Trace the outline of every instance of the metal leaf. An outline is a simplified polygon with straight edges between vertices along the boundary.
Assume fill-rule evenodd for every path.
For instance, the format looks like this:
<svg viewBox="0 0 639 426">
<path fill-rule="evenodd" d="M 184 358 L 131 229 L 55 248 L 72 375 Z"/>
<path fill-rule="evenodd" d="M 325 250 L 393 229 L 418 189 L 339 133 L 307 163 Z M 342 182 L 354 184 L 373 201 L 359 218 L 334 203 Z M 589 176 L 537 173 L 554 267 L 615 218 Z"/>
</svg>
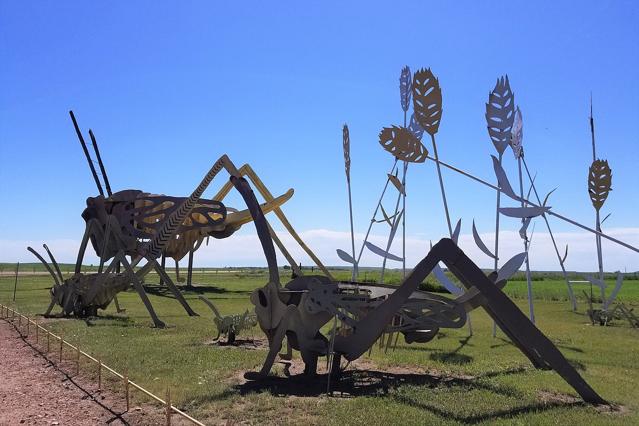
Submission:
<svg viewBox="0 0 639 426">
<path fill-rule="evenodd" d="M 461 218 L 460 218 L 457 223 L 454 230 L 451 238 L 455 244 L 458 244 L 458 240 L 461 228 Z"/>
<path fill-rule="evenodd" d="M 407 65 L 402 69 L 399 81 L 400 81 L 400 98 L 401 106 L 404 112 L 408 111 L 411 99 L 412 89 L 412 77 L 410 69 Z"/>
<path fill-rule="evenodd" d="M 409 162 L 420 163 L 424 162 L 428 154 L 427 150 L 421 142 L 415 137 L 411 131 L 403 127 L 393 126 L 383 128 L 379 135 L 379 141 L 383 148 L 400 160 Z"/>
<path fill-rule="evenodd" d="M 549 211 L 551 207 L 519 207 L 515 208 L 500 208 L 499 211 L 506 216 L 524 219 L 527 218 L 531 218 L 539 216 Z"/>
<path fill-rule="evenodd" d="M 473 219 L 472 231 L 475 242 L 479 249 L 483 252 L 488 256 L 494 259 L 497 257 L 491 252 L 490 251 L 481 239 L 476 229 L 476 228 L 475 224 Z"/>
<path fill-rule="evenodd" d="M 531 218 L 525 218 L 523 221 L 522 226 L 519 231 L 519 234 L 521 238 L 525 240 L 527 239 L 526 232 L 529 225 L 531 221 Z"/>
<path fill-rule="evenodd" d="M 562 266 L 565 262 L 567 258 L 568 252 L 568 245 L 567 246 L 566 244 L 565 253 L 562 259 L 561 260 L 561 261 Z"/>
<path fill-rule="evenodd" d="M 418 122 L 425 131 L 432 135 L 436 134 L 441 120 L 442 112 L 442 95 L 438 80 L 433 74 L 430 69 L 421 69 L 414 74 L 413 81 L 413 108 Z"/>
<path fill-rule="evenodd" d="M 513 274 L 517 272 L 523 263 L 527 256 L 527 252 L 523 252 L 516 255 L 506 262 L 498 272 L 497 277 L 495 282 L 499 282 L 504 280 L 508 280 Z"/>
<path fill-rule="evenodd" d="M 392 227 L 391 219 L 387 214 L 381 203 L 380 205 L 382 213 L 383 216 L 385 221 L 387 222 L 390 227 Z"/>
<path fill-rule="evenodd" d="M 346 262 L 354 265 L 357 263 L 355 259 L 349 254 L 341 249 L 337 249 L 336 252 L 340 259 Z"/>
<path fill-rule="evenodd" d="M 433 273 L 438 281 L 452 294 L 457 295 L 463 293 L 463 290 L 457 286 L 451 281 L 450 281 L 441 268 L 438 263 L 433 269 Z"/>
<path fill-rule="evenodd" d="M 607 161 L 608 160 L 594 160 L 589 169 L 588 182 L 588 189 L 592 204 L 596 210 L 600 210 L 606 200 L 611 189 L 611 185 L 612 173 Z"/>
<path fill-rule="evenodd" d="M 622 285 L 623 281 L 623 276 L 621 272 L 617 272 L 617 275 L 616 284 L 608 299 L 607 299 L 604 304 L 602 309 L 607 310 L 610 305 L 615 299 Z"/>
<path fill-rule="evenodd" d="M 414 112 L 411 116 L 411 117 L 408 129 L 420 142 L 423 136 L 424 130 L 416 119 Z"/>
<path fill-rule="evenodd" d="M 370 242 L 366 241 L 368 242 L 365 242 L 366 247 L 372 252 L 382 257 L 385 257 L 390 260 L 400 261 L 404 260 L 402 258 L 386 251 Z"/>
<path fill-rule="evenodd" d="M 549 198 L 549 196 L 558 188 L 555 188 L 549 192 L 544 199 L 543 204 L 542 202 L 542 206 L 545 206 Z"/>
<path fill-rule="evenodd" d="M 389 241 L 388 246 L 389 244 L 389 247 L 393 240 L 397 230 L 401 221 L 402 216 L 404 212 L 403 209 L 395 218 L 394 222 L 389 235 Z"/>
<path fill-rule="evenodd" d="M 605 290 L 606 286 L 605 282 L 591 275 L 587 274 L 585 274 L 585 279 L 591 283 L 592 284 L 600 288 Z"/>
<path fill-rule="evenodd" d="M 600 222 L 600 224 L 603 224 L 606 220 L 608 218 L 611 216 L 611 213 L 610 213 L 604 217 Z"/>
<path fill-rule="evenodd" d="M 347 125 L 348 124 L 344 124 L 343 129 L 343 147 L 344 155 L 345 171 L 347 178 L 348 182 L 350 182 L 350 166 L 351 162 L 350 157 L 350 142 L 349 129 Z"/>
<path fill-rule="evenodd" d="M 496 176 L 498 181 L 498 185 L 502 193 L 517 201 L 520 201 L 520 199 L 514 192 L 510 184 L 506 174 L 498 159 L 493 155 L 491 155 L 493 161 L 493 165 Z"/>
<path fill-rule="evenodd" d="M 406 195 L 404 187 L 396 175 L 388 174 L 388 177 L 391 182 L 397 189 L 402 195 Z"/>
<path fill-rule="evenodd" d="M 486 104 L 486 112 L 485 116 L 489 135 L 497 151 L 502 154 L 508 145 L 510 141 L 514 118 L 514 106 L 515 102 L 514 95 L 509 84 L 508 75 L 499 78 L 493 90 L 489 95 L 489 100 Z"/>
<path fill-rule="evenodd" d="M 521 111 L 518 106 L 516 108 L 512 131 L 511 134 L 510 145 L 513 151 L 513 153 L 516 159 L 523 157 L 523 120 L 522 116 Z"/>
</svg>

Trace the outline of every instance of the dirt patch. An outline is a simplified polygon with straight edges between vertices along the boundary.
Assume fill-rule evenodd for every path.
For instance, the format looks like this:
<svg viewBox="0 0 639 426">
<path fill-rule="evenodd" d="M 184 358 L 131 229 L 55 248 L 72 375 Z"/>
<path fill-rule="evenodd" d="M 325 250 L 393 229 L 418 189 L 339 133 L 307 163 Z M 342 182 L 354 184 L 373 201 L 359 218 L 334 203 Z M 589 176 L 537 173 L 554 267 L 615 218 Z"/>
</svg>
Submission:
<svg viewBox="0 0 639 426">
<path fill-rule="evenodd" d="M 541 391 L 538 395 L 539 399 L 545 404 L 558 405 L 584 405 L 587 404 L 577 397 L 571 395 L 547 391 Z M 627 414 L 629 411 L 625 406 L 617 404 L 600 404 L 593 407 L 600 413 L 606 414 L 621 415 Z"/>
<path fill-rule="evenodd" d="M 30 425 L 137 425 L 160 424 L 164 422 L 163 410 L 159 407 L 145 405 L 133 407 L 126 413 L 126 401 L 114 392 L 104 391 L 97 392 L 97 385 L 81 375 L 68 374 L 75 369 L 71 363 L 56 366 L 38 351 L 37 347 L 22 337 L 10 323 L 0 319 L 0 408 L 0 424 L 15 425 L 21 424 Z M 173 415 L 173 424 L 188 424 L 177 418 Z"/>
</svg>

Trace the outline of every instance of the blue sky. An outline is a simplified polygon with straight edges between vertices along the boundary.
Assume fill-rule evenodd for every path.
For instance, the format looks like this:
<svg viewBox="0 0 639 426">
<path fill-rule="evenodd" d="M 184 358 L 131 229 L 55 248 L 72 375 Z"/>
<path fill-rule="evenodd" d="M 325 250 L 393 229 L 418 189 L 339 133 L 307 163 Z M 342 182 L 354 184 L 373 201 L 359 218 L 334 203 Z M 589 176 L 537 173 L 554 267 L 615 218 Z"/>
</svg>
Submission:
<svg viewBox="0 0 639 426">
<path fill-rule="evenodd" d="M 1 260 L 30 260 L 28 252 L 15 249 L 23 242 L 78 241 L 84 229 L 80 216 L 86 197 L 97 194 L 67 113 L 73 108 L 83 130 L 94 129 L 114 190 L 132 188 L 173 195 L 188 195 L 220 154 L 227 153 L 238 165 L 249 162 L 275 194 L 295 187 L 296 194 L 285 206 L 286 213 L 299 231 L 348 232 L 348 214 L 341 146 L 341 125 L 347 121 L 351 130 L 353 195 L 356 230 L 364 233 L 393 158 L 379 146 L 377 136 L 382 127 L 402 123 L 397 80 L 402 66 L 431 67 L 442 85 L 444 113 L 437 139 L 440 158 L 489 180 L 494 180 L 490 155 L 495 153 L 486 131 L 483 106 L 498 76 L 507 73 L 524 117 L 524 145 L 528 163 L 538 175 L 537 185 L 544 194 L 557 186 L 550 203 L 556 211 L 590 225 L 595 217 L 586 191 L 586 175 L 591 159 L 588 119 L 590 92 L 594 99 L 598 155 L 609 160 L 613 173 L 613 189 L 602 211 L 613 213 L 604 225 L 632 243 L 638 242 L 637 195 L 639 147 L 639 3 L 633 1 L 563 2 L 288 2 L 185 2 L 0 2 L 0 222 Z M 419 241 L 435 240 L 447 234 L 435 168 L 428 163 L 410 166 L 407 185 L 407 235 Z M 494 193 L 447 171 L 444 176 L 452 218 L 463 218 L 463 233 L 468 235 L 473 217 L 489 241 L 494 225 Z M 639 270 L 639 254 L 615 250 L 614 267 Z M 593 238 L 581 258 L 570 258 L 575 268 L 596 267 Z M 516 163 L 508 150 L 504 163 L 514 185 Z M 567 235 L 579 230 L 554 220 L 552 229 Z M 504 229 L 517 230 L 516 219 L 503 219 Z M 331 250 L 326 250 L 327 263 L 337 263 Z M 224 258 L 226 264 L 254 261 Z M 236 196 L 227 204 L 242 207 Z M 213 252 L 206 262 L 217 263 Z M 247 226 L 239 234 L 252 234 Z"/>
</svg>

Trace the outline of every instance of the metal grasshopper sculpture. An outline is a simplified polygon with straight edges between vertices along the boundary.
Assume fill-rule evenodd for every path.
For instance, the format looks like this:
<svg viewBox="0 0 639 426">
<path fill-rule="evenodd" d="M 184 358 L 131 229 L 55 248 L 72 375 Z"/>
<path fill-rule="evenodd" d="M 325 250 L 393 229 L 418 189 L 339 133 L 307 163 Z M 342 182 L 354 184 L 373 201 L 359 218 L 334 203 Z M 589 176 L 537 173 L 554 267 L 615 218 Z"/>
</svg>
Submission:
<svg viewBox="0 0 639 426">
<path fill-rule="evenodd" d="M 56 304 L 62 307 L 64 314 L 80 316 L 95 315 L 98 309 L 104 309 L 113 301 L 117 301 L 116 294 L 127 289 L 132 284 L 140 296 L 156 327 L 164 327 L 164 323 L 157 316 L 142 284 L 144 277 L 154 269 L 172 293 L 190 316 L 197 316 L 157 259 L 161 256 L 168 256 L 178 260 L 186 254 L 197 249 L 206 237 L 225 238 L 253 219 L 248 210 L 242 211 L 226 208 L 221 200 L 231 189 L 225 185 L 218 195 L 219 200 L 201 200 L 202 194 L 220 170 L 224 168 L 234 176 L 241 176 L 241 172 L 236 168 L 227 156 L 222 156 L 214 165 L 190 197 L 173 197 L 146 193 L 138 190 L 128 190 L 112 193 L 93 133 L 89 131 L 107 191 L 105 195 L 73 113 L 71 117 L 100 194 L 87 199 L 87 206 L 82 214 L 86 224 L 75 267 L 75 274 L 65 281 L 51 253 L 46 249 L 58 273 L 54 274 L 45 260 L 33 249 L 29 248 L 47 268 L 55 281 L 51 293 L 52 299 L 45 315 L 49 315 Z M 85 274 L 80 271 L 89 240 L 100 259 L 98 273 Z M 267 202 L 260 207 L 266 212 L 276 210 L 293 195 L 291 190 L 274 199 L 266 189 Z M 147 263 L 138 270 L 134 269 L 143 258 Z M 119 273 L 120 264 L 125 267 L 124 273 Z M 242 167 L 245 173 L 250 174 L 252 170 Z M 110 260 L 109 266 L 104 270 L 104 264 Z M 127 261 L 126 256 L 130 256 L 131 262 Z M 260 179 L 255 175 L 252 180 Z"/>
<path fill-rule="evenodd" d="M 222 316 L 212 302 L 203 296 L 198 297 L 213 311 L 214 315 L 213 319 L 217 329 L 217 335 L 214 340 L 217 341 L 221 336 L 225 336 L 227 339 L 227 344 L 234 344 L 237 335 L 243 331 L 248 330 L 257 325 L 257 318 L 254 312 L 249 312 L 248 308 L 243 314 L 237 314 Z"/>
<path fill-rule="evenodd" d="M 315 375 L 319 356 L 332 356 L 332 373 L 339 376 L 341 357 L 351 362 L 364 354 L 384 332 L 394 330 L 403 334 L 407 343 L 430 341 L 442 327 L 457 328 L 465 325 L 467 312 L 481 306 L 495 321 L 516 346 L 525 354 L 536 368 L 554 370 L 588 402 L 602 404 L 606 401 L 591 388 L 554 345 L 519 309 L 501 290 L 506 282 L 498 272 L 487 276 L 473 263 L 451 239 L 443 239 L 437 243 L 423 260 L 419 262 L 399 287 L 336 281 L 320 276 L 306 276 L 296 277 L 285 285 L 281 285 L 274 248 L 265 218 L 245 181 L 235 181 L 237 188 L 249 207 L 269 267 L 269 283 L 251 294 L 259 325 L 268 339 L 270 348 L 260 372 L 246 372 L 245 377 L 250 380 L 258 380 L 268 375 L 286 337 L 291 348 L 299 351 L 305 366 L 304 374 Z M 418 290 L 419 285 L 441 260 L 466 288 L 464 292 L 454 299 L 447 299 L 437 295 Z M 334 328 L 330 340 L 319 331 L 334 318 L 340 319 L 346 332 L 336 333 Z M 510 271 L 504 271 L 506 277 Z"/>
</svg>

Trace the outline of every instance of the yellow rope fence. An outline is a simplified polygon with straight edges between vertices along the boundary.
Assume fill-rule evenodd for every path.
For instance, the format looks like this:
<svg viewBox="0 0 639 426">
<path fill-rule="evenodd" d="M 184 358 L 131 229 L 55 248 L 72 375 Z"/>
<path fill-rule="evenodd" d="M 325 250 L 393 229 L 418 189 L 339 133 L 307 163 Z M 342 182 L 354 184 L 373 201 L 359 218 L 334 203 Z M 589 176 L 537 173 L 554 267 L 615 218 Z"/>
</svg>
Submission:
<svg viewBox="0 0 639 426">
<path fill-rule="evenodd" d="M 36 343 L 44 345 L 44 340 L 46 335 L 46 352 L 50 353 L 52 340 L 58 342 L 59 362 L 63 361 L 63 348 L 65 345 L 73 351 L 75 351 L 75 373 L 79 375 L 80 367 L 80 357 L 83 356 L 97 365 L 98 371 L 98 390 L 101 390 L 102 380 L 102 368 L 117 378 L 122 379 L 126 402 L 127 411 L 129 410 L 130 394 L 130 387 L 134 388 L 161 404 L 165 409 L 166 425 L 171 425 L 171 414 L 176 414 L 196 425 L 201 426 L 205 425 L 172 405 L 170 399 L 170 389 L 167 387 L 166 397 L 164 400 L 130 380 L 127 373 L 123 374 L 106 365 L 100 360 L 81 350 L 79 346 L 75 346 L 64 340 L 62 335 L 56 335 L 46 328 L 35 321 L 15 310 L 0 303 L 0 318 L 9 321 L 18 321 L 17 329 L 23 337 L 27 338 L 33 334 L 32 326 L 35 327 L 35 337 Z M 21 334 L 26 328 L 26 335 Z M 53 362 L 53 356 L 50 361 Z"/>
</svg>

